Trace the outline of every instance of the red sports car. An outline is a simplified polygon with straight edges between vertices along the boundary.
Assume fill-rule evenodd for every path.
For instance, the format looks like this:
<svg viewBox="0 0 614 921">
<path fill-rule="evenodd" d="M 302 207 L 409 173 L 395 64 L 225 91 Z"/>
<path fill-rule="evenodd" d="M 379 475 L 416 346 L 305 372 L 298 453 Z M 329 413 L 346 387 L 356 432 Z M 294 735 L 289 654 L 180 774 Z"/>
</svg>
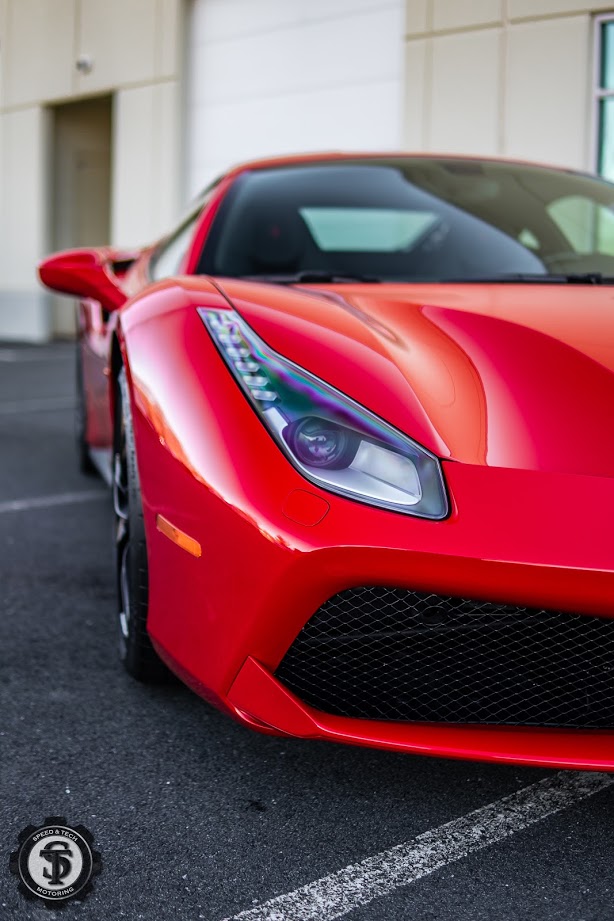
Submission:
<svg viewBox="0 0 614 921">
<path fill-rule="evenodd" d="M 80 465 L 105 471 L 114 492 L 121 657 L 136 678 L 157 680 L 168 667 L 198 693 L 245 724 L 265 732 L 375 746 L 390 750 L 574 768 L 614 769 L 614 185 L 588 175 L 516 162 L 426 155 L 328 154 L 262 161 L 235 168 L 207 189 L 178 228 L 158 244 L 138 251 L 78 250 L 49 257 L 38 269 L 46 286 L 79 297 L 78 383 Z"/>
</svg>

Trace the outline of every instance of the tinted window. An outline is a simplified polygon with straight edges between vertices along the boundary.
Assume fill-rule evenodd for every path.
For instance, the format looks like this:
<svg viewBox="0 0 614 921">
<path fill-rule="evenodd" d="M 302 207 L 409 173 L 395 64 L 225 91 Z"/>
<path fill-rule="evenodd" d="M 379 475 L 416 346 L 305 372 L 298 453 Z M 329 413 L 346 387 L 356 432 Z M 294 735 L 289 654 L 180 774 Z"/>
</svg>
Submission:
<svg viewBox="0 0 614 921">
<path fill-rule="evenodd" d="M 200 212 L 200 210 L 186 221 L 174 235 L 160 246 L 153 259 L 151 269 L 151 276 L 154 281 L 160 280 L 178 274 L 189 246 Z"/>
<path fill-rule="evenodd" d="M 614 275 L 614 238 L 610 231 L 614 186 L 588 176 L 516 164 L 450 159 L 401 158 L 392 160 L 341 161 L 252 171 L 238 180 L 224 202 L 203 253 L 199 271 L 228 276 L 280 276 L 312 271 L 368 275 L 391 280 L 426 280 L 467 279 L 513 273 L 586 272 L 602 271 Z M 584 226 L 596 207 L 600 217 L 593 239 Z"/>
<path fill-rule="evenodd" d="M 431 228 L 437 223 L 437 215 L 430 211 L 344 207 L 340 208 L 312 207 L 298 210 L 317 246 L 323 251 L 390 252 L 411 248 Z"/>
<path fill-rule="evenodd" d="M 549 214 L 563 232 L 574 252 L 587 255 L 593 253 L 614 254 L 614 211 L 583 196 L 575 195 L 559 199 L 548 207 Z"/>
<path fill-rule="evenodd" d="M 206 188 L 199 195 L 191 204 L 188 216 L 183 219 L 177 230 L 173 232 L 160 244 L 151 261 L 150 272 L 152 279 L 156 281 L 178 274 L 181 270 L 192 239 L 193 234 L 204 207 L 209 203 L 221 180 L 219 177 Z"/>
</svg>

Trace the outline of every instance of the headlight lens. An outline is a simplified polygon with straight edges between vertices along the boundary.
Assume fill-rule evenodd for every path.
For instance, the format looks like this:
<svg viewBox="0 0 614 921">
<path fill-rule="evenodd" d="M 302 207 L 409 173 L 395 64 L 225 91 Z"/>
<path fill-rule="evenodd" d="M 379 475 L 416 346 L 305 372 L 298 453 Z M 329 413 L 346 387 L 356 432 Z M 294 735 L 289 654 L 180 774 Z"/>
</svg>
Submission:
<svg viewBox="0 0 614 921">
<path fill-rule="evenodd" d="M 199 313 L 226 363 L 257 413 L 280 448 L 305 477 L 325 489 L 369 504 L 424 518 L 443 519 L 448 513 L 448 503 L 439 461 L 434 455 L 334 388 L 269 348 L 235 311 L 200 308 Z"/>
</svg>

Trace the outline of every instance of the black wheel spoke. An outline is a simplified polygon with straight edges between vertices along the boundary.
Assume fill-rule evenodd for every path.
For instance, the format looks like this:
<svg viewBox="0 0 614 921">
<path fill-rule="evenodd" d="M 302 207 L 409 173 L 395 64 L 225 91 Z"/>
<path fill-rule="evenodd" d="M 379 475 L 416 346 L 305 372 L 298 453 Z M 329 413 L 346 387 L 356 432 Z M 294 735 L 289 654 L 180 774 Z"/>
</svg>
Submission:
<svg viewBox="0 0 614 921">
<path fill-rule="evenodd" d="M 129 531 L 127 519 L 116 515 L 115 538 L 116 548 L 118 553 L 123 551 L 123 548 L 129 538 Z"/>
<path fill-rule="evenodd" d="M 127 470 L 127 463 L 125 453 L 125 440 L 119 451 L 115 453 L 114 461 L 113 480 L 113 504 L 116 517 L 127 522 L 129 510 L 128 504 L 129 500 L 128 493 Z"/>
<path fill-rule="evenodd" d="M 129 565 L 129 543 L 125 542 L 121 551 L 121 557 L 119 561 L 119 596 L 121 600 L 121 609 L 119 613 L 120 630 L 124 640 L 128 640 L 130 629 L 130 599 L 128 567 Z"/>
<path fill-rule="evenodd" d="M 113 505 L 115 517 L 115 546 L 117 583 L 119 607 L 120 643 L 123 648 L 130 639 L 131 617 L 129 570 L 130 536 L 128 464 L 127 454 L 125 413 L 121 396 L 118 395 L 118 406 L 119 410 L 118 429 L 115 436 L 116 446 L 113 467 Z"/>
<path fill-rule="evenodd" d="M 150 681 L 166 680 L 168 673 L 152 646 L 147 630 L 148 592 L 148 567 L 145 531 L 128 385 L 125 370 L 121 369 L 117 381 L 113 471 L 114 544 L 119 630 L 119 647 L 121 660 L 128 672 L 139 680 Z"/>
</svg>

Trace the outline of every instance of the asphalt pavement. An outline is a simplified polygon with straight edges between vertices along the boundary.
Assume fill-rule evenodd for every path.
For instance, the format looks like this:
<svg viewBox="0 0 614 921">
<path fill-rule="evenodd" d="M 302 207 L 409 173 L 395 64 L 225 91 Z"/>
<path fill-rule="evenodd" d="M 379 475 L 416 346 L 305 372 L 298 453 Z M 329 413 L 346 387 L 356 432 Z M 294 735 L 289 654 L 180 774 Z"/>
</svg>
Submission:
<svg viewBox="0 0 614 921">
<path fill-rule="evenodd" d="M 604 777 L 590 793 L 568 792 L 569 779 L 550 771 L 413 757 L 336 745 L 261 736 L 232 722 L 179 684 L 153 688 L 135 683 L 122 670 L 117 655 L 109 496 L 101 481 L 78 474 L 73 446 L 74 350 L 70 343 L 36 348 L 0 345 L 0 919 L 50 919 L 42 903 L 25 901 L 7 867 L 20 830 L 49 816 L 65 816 L 69 824 L 88 827 L 102 856 L 103 868 L 88 899 L 64 907 L 61 921 L 122 918 L 155 921 L 220 921 L 238 916 L 284 921 L 346 917 L 352 921 L 508 921 L 614 921 L 614 786 Z M 500 821 L 506 798 L 526 789 L 514 828 Z M 350 901 L 333 901 L 340 878 Z M 316 908 L 308 885 L 322 879 Z"/>
</svg>

